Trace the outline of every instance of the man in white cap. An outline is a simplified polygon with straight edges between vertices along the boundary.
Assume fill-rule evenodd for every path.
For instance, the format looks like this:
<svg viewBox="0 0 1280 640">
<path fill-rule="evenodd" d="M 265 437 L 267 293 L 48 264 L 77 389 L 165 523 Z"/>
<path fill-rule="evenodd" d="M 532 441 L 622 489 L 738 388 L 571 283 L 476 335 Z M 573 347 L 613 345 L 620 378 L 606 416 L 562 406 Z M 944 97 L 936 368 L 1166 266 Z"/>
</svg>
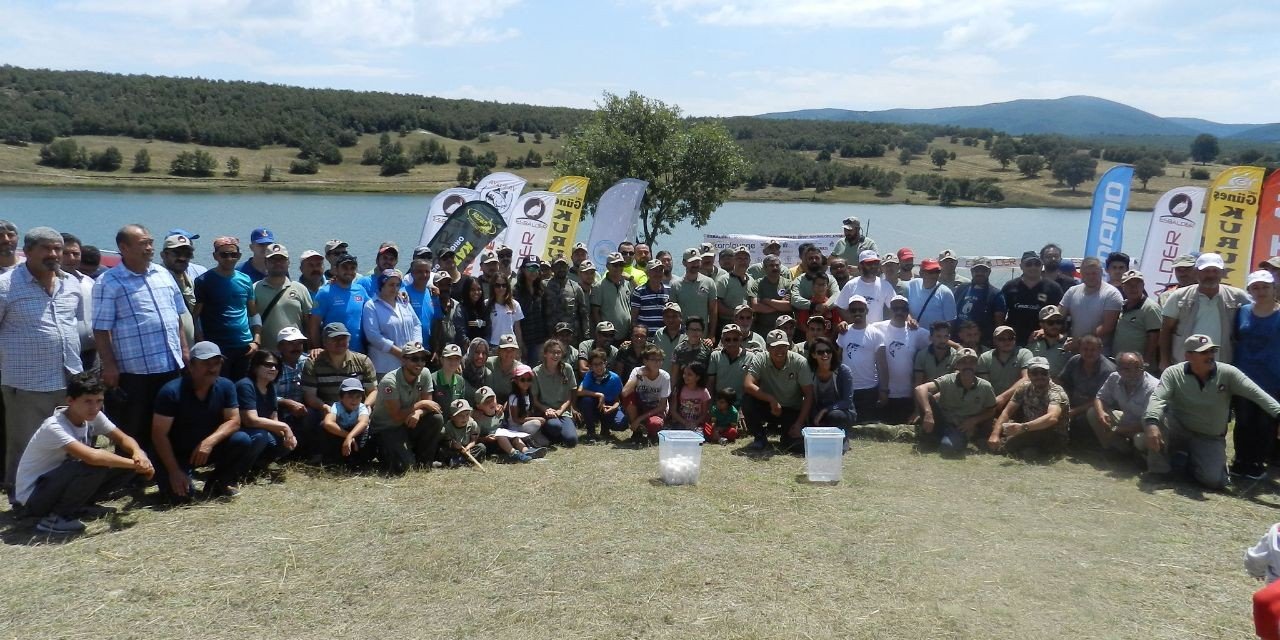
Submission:
<svg viewBox="0 0 1280 640">
<path fill-rule="evenodd" d="M 805 357 L 791 350 L 791 343 L 785 332 L 775 329 L 767 335 L 767 352 L 750 360 L 743 384 L 746 395 L 743 402 L 743 415 L 747 427 L 755 438 L 749 448 L 754 451 L 762 451 L 768 447 L 767 434 L 769 426 L 782 431 L 781 443 L 784 449 L 789 448 L 801 441 L 801 429 L 809 416 L 813 400 L 813 375 Z"/>
<path fill-rule="evenodd" d="M 1136 352 L 1153 368 L 1159 359 L 1159 332 L 1163 322 L 1161 309 L 1155 300 L 1147 295 L 1144 276 L 1140 271 L 1129 270 L 1121 278 L 1121 290 L 1124 302 L 1112 341 L 1112 352 L 1118 355 L 1127 352 Z"/>
<path fill-rule="evenodd" d="M 863 234 L 860 220 L 856 217 L 848 217 L 843 220 L 843 229 L 844 237 L 836 242 L 830 255 L 842 257 L 850 264 L 860 262 L 860 257 L 865 251 L 877 251 L 876 242 Z"/>
<path fill-rule="evenodd" d="M 1145 430 L 1144 443 L 1148 451 L 1148 471 L 1159 474 L 1188 470 L 1197 482 L 1211 489 L 1224 489 L 1229 482 L 1226 463 L 1225 440 L 1233 395 L 1249 399 L 1273 418 L 1280 416 L 1280 404 L 1233 365 L 1215 361 L 1220 348 L 1209 335 L 1194 334 L 1182 340 L 1183 364 L 1164 369 L 1159 385 L 1152 395 L 1144 418 Z"/>
<path fill-rule="evenodd" d="M 908 300 L 902 296 L 894 296 L 890 302 L 890 318 L 871 325 L 879 332 L 881 339 L 876 351 L 876 364 L 878 371 L 880 421 L 891 424 L 905 424 L 913 410 L 914 366 L 916 354 L 929 346 L 929 330 L 923 327 L 907 325 L 910 315 Z"/>
<path fill-rule="evenodd" d="M 289 277 L 290 261 L 287 249 L 279 243 L 267 246 L 265 254 L 266 276 L 254 284 L 253 293 L 262 325 L 261 335 L 266 339 L 279 335 L 281 330 L 287 327 L 293 327 L 301 330 L 307 327 L 314 302 L 307 288 Z"/>
<path fill-rule="evenodd" d="M 279 373 L 274 384 L 277 400 L 277 411 L 280 419 L 288 424 L 294 433 L 302 433 L 305 429 L 308 412 L 302 387 L 302 373 L 308 358 L 305 349 L 306 337 L 297 327 L 288 326 L 281 329 L 276 336 L 276 351 L 279 361 Z"/>
<path fill-rule="evenodd" d="M 874 250 L 865 250 L 857 257 L 860 273 L 858 277 L 849 281 L 840 291 L 835 301 L 835 305 L 846 322 L 853 322 L 848 313 L 849 304 L 854 296 L 862 297 L 867 309 L 865 320 L 869 323 L 879 322 L 885 318 L 885 312 L 890 300 L 897 294 L 893 286 L 880 276 L 881 258 Z"/>
<path fill-rule="evenodd" d="M 736 392 L 737 403 L 740 407 L 743 400 L 745 391 L 743 384 L 748 366 L 754 355 L 745 348 L 745 334 L 737 323 L 728 323 L 721 330 L 719 347 L 712 352 L 708 363 L 706 387 L 713 390 L 732 389 Z"/>
<path fill-rule="evenodd" d="M 324 275 L 325 267 L 324 256 L 313 249 L 307 249 L 301 254 L 299 262 L 300 268 L 300 275 L 297 281 L 307 288 L 312 297 L 327 281 Z"/>
<path fill-rule="evenodd" d="M 959 275 L 956 270 L 958 265 L 958 259 L 954 252 L 950 249 L 946 249 L 939 254 L 937 260 L 941 268 L 939 282 L 948 287 L 952 292 L 956 292 L 959 286 L 970 282 L 969 278 Z"/>
<path fill-rule="evenodd" d="M 1012 456 L 1034 458 L 1046 454 L 1054 454 L 1063 451 L 1067 444 L 1070 402 L 1066 391 L 1050 379 L 1050 364 L 1047 359 L 1034 356 L 1027 365 L 1028 381 L 1019 384 L 1012 397 L 995 421 L 987 444 L 992 451 L 1004 450 Z"/>
<path fill-rule="evenodd" d="M 710 335 L 715 335 L 713 331 L 718 322 L 719 310 L 719 287 L 715 281 L 700 271 L 703 261 L 697 249 L 690 248 L 684 252 L 684 277 L 673 282 L 670 288 L 671 300 L 679 305 L 685 316 L 697 316 L 704 319 Z M 721 273 L 727 278 L 729 274 Z"/>
<path fill-rule="evenodd" d="M 1188 336 L 1198 334 L 1207 335 L 1220 350 L 1219 361 L 1230 363 L 1233 358 L 1231 334 L 1236 315 L 1240 307 L 1249 302 L 1247 293 L 1239 288 L 1221 283 L 1225 268 L 1222 256 L 1216 253 L 1203 253 L 1195 261 L 1197 284 L 1180 288 L 1168 296 L 1162 308 L 1163 321 L 1159 341 L 1161 371 L 1183 360 L 1175 347 Z"/>
</svg>

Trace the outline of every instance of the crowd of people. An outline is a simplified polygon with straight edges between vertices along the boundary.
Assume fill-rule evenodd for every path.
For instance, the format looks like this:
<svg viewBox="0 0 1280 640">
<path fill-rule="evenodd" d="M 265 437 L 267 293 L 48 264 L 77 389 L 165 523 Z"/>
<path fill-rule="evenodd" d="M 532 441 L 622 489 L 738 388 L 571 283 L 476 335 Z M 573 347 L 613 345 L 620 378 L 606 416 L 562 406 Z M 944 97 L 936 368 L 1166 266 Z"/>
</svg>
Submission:
<svg viewBox="0 0 1280 640">
<path fill-rule="evenodd" d="M 1154 298 L 1124 253 L 1070 263 L 1053 243 L 1021 255 L 1019 276 L 999 287 L 991 282 L 991 261 L 977 257 L 962 276 L 952 250 L 919 261 L 910 247 L 883 253 L 850 217 L 830 254 L 809 243 L 787 258 L 776 241 L 754 265 L 747 246 L 687 248 L 677 266 L 671 253 L 624 241 L 598 270 L 582 244 L 549 262 L 499 246 L 478 256 L 478 275 L 466 275 L 453 252 L 414 248 L 403 266 L 398 245 L 382 242 L 368 267 L 342 239 L 294 255 L 268 228 L 254 229 L 246 242 L 224 235 L 210 242 L 212 270 L 195 263 L 200 236 L 177 228 L 158 238 L 139 224 L 124 225 L 116 235 L 120 264 L 101 270 L 77 237 L 45 227 L 20 230 L 0 220 L 0 397 L 3 401 L 5 488 L 11 503 L 47 534 L 82 531 L 81 513 L 106 496 L 155 484 L 166 501 L 236 496 L 246 478 L 279 476 L 284 459 L 401 474 L 410 469 L 480 464 L 484 459 L 523 464 L 579 443 L 653 444 L 662 429 L 696 430 L 711 444 L 750 438 L 746 452 L 795 449 L 805 425 L 835 426 L 851 435 L 867 423 L 915 424 L 920 449 L 960 456 L 973 448 L 1026 457 L 1054 456 L 1069 447 L 1098 448 L 1143 458 L 1150 474 L 1184 474 L 1220 490 L 1234 477 L 1262 478 L 1275 444 L 1280 404 L 1280 320 L 1275 288 L 1280 256 L 1261 263 L 1242 290 L 1221 282 L 1227 266 L 1215 252 L 1179 257 L 1173 266 L 1178 281 Z M 1234 414 L 1234 460 L 1226 462 L 1226 434 Z M 209 469 L 198 492 L 195 470 Z"/>
</svg>

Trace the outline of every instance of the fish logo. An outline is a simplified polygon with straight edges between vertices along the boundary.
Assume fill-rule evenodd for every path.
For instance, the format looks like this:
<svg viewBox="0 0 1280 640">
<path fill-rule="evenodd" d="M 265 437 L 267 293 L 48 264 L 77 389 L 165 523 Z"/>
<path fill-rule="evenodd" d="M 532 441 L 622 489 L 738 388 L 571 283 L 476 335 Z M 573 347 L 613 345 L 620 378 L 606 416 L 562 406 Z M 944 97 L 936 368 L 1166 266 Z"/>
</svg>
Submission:
<svg viewBox="0 0 1280 640">
<path fill-rule="evenodd" d="M 486 216 L 483 212 L 475 209 L 467 208 L 466 214 L 473 228 L 478 233 L 484 235 L 491 235 L 496 233 L 496 226 L 493 221 Z"/>
</svg>

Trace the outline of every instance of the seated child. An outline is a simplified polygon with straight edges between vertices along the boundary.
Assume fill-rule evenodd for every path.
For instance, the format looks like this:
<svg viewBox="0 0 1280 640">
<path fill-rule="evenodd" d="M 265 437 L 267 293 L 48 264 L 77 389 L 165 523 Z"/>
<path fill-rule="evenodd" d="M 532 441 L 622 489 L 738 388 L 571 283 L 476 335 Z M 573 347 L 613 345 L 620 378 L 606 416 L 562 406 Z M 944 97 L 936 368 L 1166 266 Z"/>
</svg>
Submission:
<svg viewBox="0 0 1280 640">
<path fill-rule="evenodd" d="M 497 429 L 504 428 L 505 422 L 503 409 L 496 399 L 496 394 L 491 387 L 483 386 L 476 391 L 476 407 L 472 417 L 478 426 L 480 433 L 480 442 L 484 444 L 488 453 L 504 453 L 508 462 L 527 462 L 546 454 L 544 449 L 529 449 L 522 439 L 496 435 Z"/>
<path fill-rule="evenodd" d="M 670 418 L 674 428 L 684 429 L 705 434 L 710 427 L 709 413 L 711 397 L 705 386 L 705 367 L 696 361 L 683 369 L 683 383 L 677 394 L 675 407 Z"/>
<path fill-rule="evenodd" d="M 365 463 L 371 460 L 374 449 L 368 446 L 370 414 L 368 406 L 364 403 L 365 391 L 360 380 L 353 378 L 346 378 L 340 385 L 340 399 L 329 407 L 321 422 L 325 437 L 323 456 L 326 461 L 353 464 Z"/>
<path fill-rule="evenodd" d="M 717 391 L 715 402 L 710 411 L 710 424 L 704 428 L 704 436 L 708 442 L 717 442 L 721 444 L 727 444 L 736 441 L 738 434 L 738 427 L 740 416 L 740 412 L 734 404 L 737 398 L 737 392 L 735 388 L 728 387 Z"/>
<path fill-rule="evenodd" d="M 444 442 L 442 446 L 446 453 L 450 454 L 449 463 L 451 467 L 468 466 L 470 462 L 463 451 L 467 452 L 478 461 L 482 461 L 486 454 L 486 447 L 479 442 L 480 434 L 479 426 L 472 418 L 472 406 L 464 399 L 458 399 L 451 402 L 450 409 L 452 414 L 444 429 Z"/>
</svg>

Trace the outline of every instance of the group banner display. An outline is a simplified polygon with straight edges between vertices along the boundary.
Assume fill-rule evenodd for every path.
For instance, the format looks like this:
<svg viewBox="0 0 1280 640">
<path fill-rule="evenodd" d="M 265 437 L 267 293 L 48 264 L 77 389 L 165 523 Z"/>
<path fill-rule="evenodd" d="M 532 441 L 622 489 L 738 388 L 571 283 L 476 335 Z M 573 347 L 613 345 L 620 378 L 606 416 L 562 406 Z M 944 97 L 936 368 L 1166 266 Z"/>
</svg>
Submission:
<svg viewBox="0 0 1280 640">
<path fill-rule="evenodd" d="M 1272 257 L 1280 255 L 1280 171 L 1275 171 L 1267 178 L 1262 187 L 1257 222 L 1250 269 Z"/>
<path fill-rule="evenodd" d="M 434 255 L 438 256 L 447 249 L 455 251 L 457 268 L 461 271 L 476 257 L 476 253 L 484 247 L 506 228 L 506 223 L 495 207 L 488 203 L 480 200 L 474 200 L 465 203 L 454 210 L 432 239 L 427 243 Z"/>
<path fill-rule="evenodd" d="M 512 219 L 516 212 L 515 204 L 527 183 L 526 179 L 508 172 L 490 173 L 479 180 L 475 188 L 479 199 L 489 203 L 502 215 L 507 225 L 507 230 L 493 242 L 506 244 L 505 238 L 512 226 Z"/>
<path fill-rule="evenodd" d="M 717 253 L 724 248 L 734 249 L 739 246 L 745 246 L 751 255 L 752 264 L 762 262 L 764 255 L 764 247 L 771 241 L 778 241 L 781 246 L 781 257 L 785 269 L 799 262 L 798 249 L 802 244 L 811 243 L 821 249 L 824 255 L 829 255 L 837 242 L 843 238 L 843 234 L 823 234 L 767 236 L 740 234 L 704 234 L 704 242 L 712 244 Z"/>
<path fill-rule="evenodd" d="M 512 226 L 506 230 L 504 243 L 513 249 L 513 259 L 517 265 L 522 264 L 523 260 L 531 256 L 541 256 L 546 245 L 548 233 L 558 194 L 547 191 L 531 191 L 521 196 L 515 204 L 510 221 Z"/>
<path fill-rule="evenodd" d="M 543 255 L 548 261 L 562 255 L 569 256 L 576 238 L 578 225 L 587 192 L 589 178 L 578 176 L 563 176 L 553 181 L 548 190 L 558 195 L 547 235 Z"/>
<path fill-rule="evenodd" d="M 1265 169 L 1259 167 L 1237 166 L 1223 170 L 1214 181 L 1210 188 L 1204 234 L 1201 251 L 1220 253 L 1226 266 L 1222 281 L 1233 286 L 1244 288 L 1247 273 L 1252 269 L 1251 260 L 1260 192 Z"/>
<path fill-rule="evenodd" d="M 437 234 L 452 214 L 465 203 L 480 199 L 479 193 L 475 190 L 466 188 L 450 188 L 439 193 L 431 201 L 420 238 L 419 246 L 428 245 Z"/>
<path fill-rule="evenodd" d="M 1172 265 L 1177 257 L 1198 251 L 1204 226 L 1204 217 L 1202 209 L 1206 191 L 1203 187 L 1184 186 L 1169 190 L 1161 196 L 1154 208 L 1143 252 L 1138 264 L 1143 273 L 1146 290 L 1149 295 L 1156 295 L 1168 285 L 1176 281 Z"/>
<path fill-rule="evenodd" d="M 588 243 L 587 243 L 589 258 L 600 268 L 607 263 L 607 257 L 623 241 L 631 238 L 638 219 L 641 205 L 648 182 L 632 178 L 621 179 L 603 193 L 597 204 Z"/>
<path fill-rule="evenodd" d="M 1096 257 L 1104 262 L 1109 254 L 1121 250 L 1123 243 L 1123 223 L 1129 201 L 1130 189 L 1134 171 L 1133 167 L 1128 165 L 1117 165 L 1106 172 L 1099 181 L 1095 190 L 1086 243 L 1085 257 Z"/>
</svg>

